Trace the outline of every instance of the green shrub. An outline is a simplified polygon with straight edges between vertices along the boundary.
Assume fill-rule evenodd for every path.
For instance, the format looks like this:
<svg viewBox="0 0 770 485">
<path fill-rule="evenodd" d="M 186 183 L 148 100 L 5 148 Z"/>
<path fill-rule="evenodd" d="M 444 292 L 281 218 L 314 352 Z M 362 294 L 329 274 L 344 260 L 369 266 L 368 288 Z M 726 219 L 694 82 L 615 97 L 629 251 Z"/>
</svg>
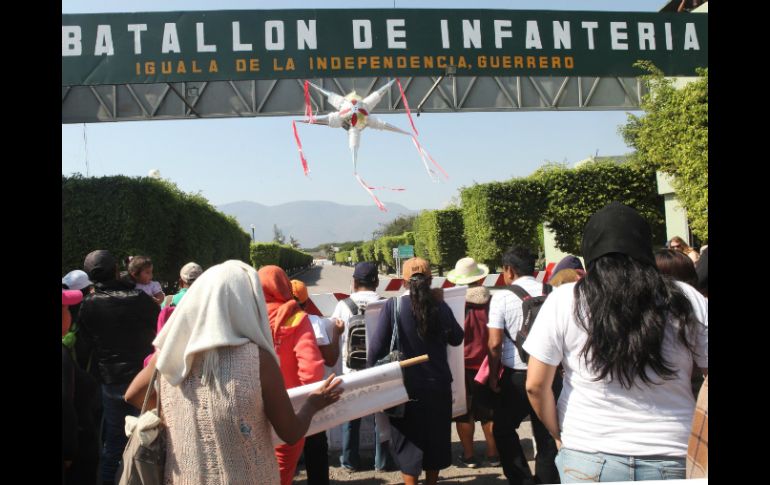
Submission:
<svg viewBox="0 0 770 485">
<path fill-rule="evenodd" d="M 128 255 L 147 255 L 153 260 L 154 279 L 163 282 L 176 282 L 181 267 L 191 260 L 199 263 L 204 269 L 229 259 L 248 260 L 250 238 L 233 218 L 222 214 L 201 196 L 182 192 L 171 182 L 145 177 L 116 176 L 92 178 L 76 175 L 62 178 L 62 274 L 81 267 L 86 255 L 94 249 L 107 249 L 121 261 Z"/>
<path fill-rule="evenodd" d="M 511 245 L 521 245 L 529 248 L 536 253 L 538 246 L 537 228 L 541 220 L 543 210 L 546 204 L 545 189 L 540 181 L 522 178 L 518 178 L 509 181 L 475 185 L 461 190 L 462 216 L 467 253 L 477 261 L 488 264 L 493 271 L 499 266 L 502 253 Z"/>
<path fill-rule="evenodd" d="M 416 229 L 415 234 L 415 254 L 430 261 L 431 265 L 438 267 L 439 275 L 443 275 L 444 269 L 453 267 L 458 260 L 466 255 L 466 246 L 463 231 L 463 218 L 461 209 L 448 209 L 444 210 L 422 211 L 415 222 Z"/>
<path fill-rule="evenodd" d="M 612 201 L 617 201 L 634 208 L 647 220 L 652 229 L 654 241 L 665 241 L 665 230 L 663 198 L 658 194 L 655 172 L 652 167 L 629 163 L 619 164 L 610 160 L 587 163 L 574 170 L 554 164 L 540 169 L 531 177 L 540 181 L 546 189 L 548 202 L 543 213 L 543 219 L 553 231 L 556 245 L 560 250 L 570 254 L 581 255 L 580 248 L 584 227 L 591 215 Z"/>
<path fill-rule="evenodd" d="M 347 265 L 348 263 L 348 259 L 350 256 L 350 251 L 340 251 L 335 254 L 335 263 Z"/>
</svg>

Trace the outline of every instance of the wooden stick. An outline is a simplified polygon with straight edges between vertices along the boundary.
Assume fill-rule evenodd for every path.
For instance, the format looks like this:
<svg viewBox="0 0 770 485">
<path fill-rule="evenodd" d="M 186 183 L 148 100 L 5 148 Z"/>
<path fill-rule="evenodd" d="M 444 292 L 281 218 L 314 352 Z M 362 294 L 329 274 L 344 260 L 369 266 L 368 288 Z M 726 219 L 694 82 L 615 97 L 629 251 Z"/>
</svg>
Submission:
<svg viewBox="0 0 770 485">
<path fill-rule="evenodd" d="M 399 361 L 401 367 L 403 368 L 422 363 L 426 362 L 430 359 L 427 354 L 423 354 L 423 355 L 408 359 Z"/>
</svg>

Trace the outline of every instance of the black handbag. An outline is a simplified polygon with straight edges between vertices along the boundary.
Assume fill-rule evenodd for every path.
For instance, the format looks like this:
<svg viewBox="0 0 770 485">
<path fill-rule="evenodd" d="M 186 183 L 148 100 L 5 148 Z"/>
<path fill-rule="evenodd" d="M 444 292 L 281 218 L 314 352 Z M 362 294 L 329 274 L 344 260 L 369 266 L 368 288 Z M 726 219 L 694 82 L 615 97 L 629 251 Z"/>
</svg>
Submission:
<svg viewBox="0 0 770 485">
<path fill-rule="evenodd" d="M 394 301 L 393 306 L 393 326 L 390 350 L 389 354 L 377 361 L 375 365 L 382 365 L 400 361 L 404 359 L 404 355 L 401 349 L 398 333 L 398 327 L 400 307 L 400 297 L 393 297 Z M 404 418 L 406 409 L 406 403 L 403 403 L 382 411 L 388 416 L 394 418 Z"/>
</svg>

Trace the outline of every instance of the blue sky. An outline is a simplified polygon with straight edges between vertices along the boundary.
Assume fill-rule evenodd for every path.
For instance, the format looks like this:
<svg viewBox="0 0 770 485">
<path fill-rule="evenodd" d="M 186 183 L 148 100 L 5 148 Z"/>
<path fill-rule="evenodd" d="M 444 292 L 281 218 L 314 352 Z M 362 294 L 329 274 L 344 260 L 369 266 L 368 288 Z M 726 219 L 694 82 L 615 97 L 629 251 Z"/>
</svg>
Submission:
<svg viewBox="0 0 770 485">
<path fill-rule="evenodd" d="M 291 129 L 291 116 L 232 119 L 157 121 L 81 124 L 62 124 L 62 174 L 67 175 L 77 172 L 94 176 L 114 175 L 145 176 L 153 168 L 187 192 L 200 193 L 215 205 L 244 200 L 273 205 L 300 200 L 324 200 L 353 205 L 374 204 L 370 197 L 354 180 L 345 130 L 314 126 L 298 126 L 312 175 L 304 177 Z M 465 186 L 529 175 L 546 161 L 566 162 L 571 165 L 598 152 L 600 156 L 625 154 L 630 151 L 617 130 L 628 118 L 624 111 L 596 112 L 549 112 L 425 114 L 415 119 L 421 142 L 449 174 L 449 180 L 437 184 L 430 181 L 408 136 L 370 130 L 363 132 L 359 157 L 359 174 L 372 185 L 403 186 L 406 192 L 377 192 L 384 203 L 394 202 L 412 209 L 435 209 L 444 207 Z M 579 1 L 397 1 L 328 1 L 324 2 L 212 0 L 204 1 L 86 1 L 62 0 L 62 13 L 303 8 L 385 8 L 470 8 L 611 11 L 658 11 L 666 2 L 662 0 L 613 1 L 607 0 Z M 409 122 L 405 114 L 380 116 L 385 120 L 408 131 Z"/>
</svg>

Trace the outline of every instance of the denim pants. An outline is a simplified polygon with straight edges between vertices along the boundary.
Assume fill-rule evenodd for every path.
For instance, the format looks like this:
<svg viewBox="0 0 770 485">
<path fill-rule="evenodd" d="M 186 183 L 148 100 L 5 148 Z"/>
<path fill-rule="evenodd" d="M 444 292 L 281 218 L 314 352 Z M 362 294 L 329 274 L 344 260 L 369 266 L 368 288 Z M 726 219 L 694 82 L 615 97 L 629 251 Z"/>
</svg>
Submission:
<svg viewBox="0 0 770 485">
<path fill-rule="evenodd" d="M 664 456 L 646 456 L 638 457 L 617 455 L 602 453 L 592 453 L 573 450 L 562 447 L 556 457 L 556 464 L 562 483 L 599 482 L 662 480 L 685 479 L 685 458 L 679 458 Z"/>
<path fill-rule="evenodd" d="M 125 434 L 125 416 L 138 416 L 140 411 L 124 401 L 124 395 L 130 383 L 121 384 L 102 384 L 103 422 L 103 444 L 101 456 L 101 472 L 102 480 L 106 482 L 113 482 L 128 439 Z"/>
<path fill-rule="evenodd" d="M 342 454 L 340 458 L 340 462 L 343 467 L 356 469 L 360 469 L 360 458 L 359 451 L 361 418 L 351 421 L 342 424 Z M 375 424 L 375 454 L 374 463 L 375 469 L 380 470 L 385 469 L 388 463 L 388 442 L 380 442 L 379 437 L 379 432 Z"/>
</svg>

